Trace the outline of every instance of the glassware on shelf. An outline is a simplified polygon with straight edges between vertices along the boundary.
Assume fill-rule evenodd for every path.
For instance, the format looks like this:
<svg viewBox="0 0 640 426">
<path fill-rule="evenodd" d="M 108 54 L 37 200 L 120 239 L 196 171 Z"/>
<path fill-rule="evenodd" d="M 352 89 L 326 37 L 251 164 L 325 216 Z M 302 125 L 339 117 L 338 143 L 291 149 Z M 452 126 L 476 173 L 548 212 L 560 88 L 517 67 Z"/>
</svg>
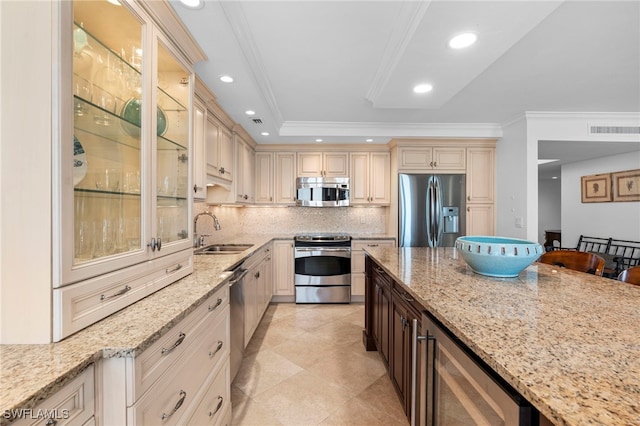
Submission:
<svg viewBox="0 0 640 426">
<path fill-rule="evenodd" d="M 94 122 L 100 125 L 107 126 L 113 124 L 113 117 L 112 115 L 115 111 L 115 105 L 116 103 L 115 96 L 95 84 L 93 90 L 92 102 L 101 109 L 94 112 Z"/>
<path fill-rule="evenodd" d="M 75 73 L 73 77 L 74 91 L 74 95 L 78 98 L 88 101 L 92 100 L 92 87 L 90 82 L 76 74 Z M 74 99 L 74 113 L 78 116 L 82 116 L 86 113 L 86 109 L 85 103 L 78 99 Z"/>
</svg>

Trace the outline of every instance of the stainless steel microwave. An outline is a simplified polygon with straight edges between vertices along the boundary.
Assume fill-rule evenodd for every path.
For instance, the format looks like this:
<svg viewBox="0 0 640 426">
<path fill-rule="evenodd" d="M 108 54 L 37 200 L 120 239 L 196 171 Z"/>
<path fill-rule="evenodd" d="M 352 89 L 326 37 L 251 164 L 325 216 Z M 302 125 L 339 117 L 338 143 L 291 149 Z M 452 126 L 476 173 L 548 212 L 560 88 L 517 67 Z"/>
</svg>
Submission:
<svg viewBox="0 0 640 426">
<path fill-rule="evenodd" d="M 349 178 L 308 177 L 298 177 L 296 181 L 296 203 L 299 206 L 316 207 L 340 207 L 349 206 Z"/>
</svg>

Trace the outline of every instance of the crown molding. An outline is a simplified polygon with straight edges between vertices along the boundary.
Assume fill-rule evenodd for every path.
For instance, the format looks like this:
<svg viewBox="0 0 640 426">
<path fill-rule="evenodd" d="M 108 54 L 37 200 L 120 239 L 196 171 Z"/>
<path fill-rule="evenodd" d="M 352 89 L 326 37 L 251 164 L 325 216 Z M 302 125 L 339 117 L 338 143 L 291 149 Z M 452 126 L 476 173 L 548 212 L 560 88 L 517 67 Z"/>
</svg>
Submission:
<svg viewBox="0 0 640 426">
<path fill-rule="evenodd" d="M 400 15 L 394 23 L 393 29 L 385 48 L 380 65 L 379 65 L 373 80 L 365 96 L 365 98 L 375 105 L 402 57 L 416 30 L 420 24 L 432 0 L 422 0 L 418 1 L 403 1 Z"/>
<path fill-rule="evenodd" d="M 385 123 L 363 122 L 321 122 L 289 121 L 280 126 L 279 136 L 319 137 L 327 136 L 348 137 L 386 137 L 390 138 L 435 137 L 454 138 L 458 137 L 483 138 L 497 138 L 502 137 L 502 127 L 495 123 Z"/>
<path fill-rule="evenodd" d="M 285 121 L 278 106 L 277 101 L 270 82 L 267 76 L 267 71 L 254 38 L 249 24 L 243 9 L 242 2 L 238 1 L 221 1 L 220 5 L 231 27 L 243 55 L 249 66 L 248 67 L 264 101 L 270 111 L 271 115 L 275 121 L 276 127 Z"/>
</svg>

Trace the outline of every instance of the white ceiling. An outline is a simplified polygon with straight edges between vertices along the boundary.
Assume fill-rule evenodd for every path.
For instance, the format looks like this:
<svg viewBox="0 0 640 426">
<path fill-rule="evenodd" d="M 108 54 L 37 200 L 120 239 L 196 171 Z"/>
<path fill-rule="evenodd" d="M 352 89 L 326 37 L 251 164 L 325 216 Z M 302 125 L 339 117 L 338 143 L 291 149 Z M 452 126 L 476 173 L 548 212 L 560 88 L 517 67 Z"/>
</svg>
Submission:
<svg viewBox="0 0 640 426">
<path fill-rule="evenodd" d="M 203 8 L 192 10 L 170 0 L 175 10 L 209 58 L 195 67 L 197 73 L 216 95 L 221 106 L 260 143 L 313 143 L 319 137 L 326 143 L 359 143 L 370 137 L 377 143 L 387 143 L 391 137 L 467 136 L 499 135 L 500 125 L 522 115 L 525 111 L 640 112 L 640 1 L 542 1 L 459 1 L 455 0 L 327 1 L 221 1 L 206 0 Z M 479 41 L 467 50 L 455 51 L 447 47 L 448 38 L 463 31 L 474 31 Z M 411 88 L 422 81 L 434 85 L 432 93 L 415 95 Z M 234 76 L 235 82 L 227 85 L 217 80 L 222 73 Z M 250 108 L 263 123 L 258 125 L 243 113 Z"/>
</svg>

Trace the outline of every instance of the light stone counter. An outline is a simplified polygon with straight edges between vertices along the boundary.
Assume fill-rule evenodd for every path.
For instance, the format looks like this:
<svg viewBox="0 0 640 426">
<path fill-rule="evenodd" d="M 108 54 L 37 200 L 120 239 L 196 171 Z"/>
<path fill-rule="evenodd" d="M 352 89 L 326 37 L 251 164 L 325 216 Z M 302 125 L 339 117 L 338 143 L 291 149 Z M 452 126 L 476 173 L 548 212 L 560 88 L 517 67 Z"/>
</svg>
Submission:
<svg viewBox="0 0 640 426">
<path fill-rule="evenodd" d="M 0 425 L 8 424 L 11 420 L 4 417 L 12 410 L 35 408 L 38 403 L 54 394 L 91 364 L 103 358 L 116 357 L 135 357 L 151 345 L 202 303 L 222 285 L 230 274 L 224 272 L 259 250 L 265 244 L 279 237 L 267 236 L 239 236 L 224 243 L 254 243 L 253 247 L 238 255 L 206 255 L 194 256 L 194 272 L 178 281 L 58 343 L 25 345 L 0 345 Z"/>
<path fill-rule="evenodd" d="M 453 248 L 366 248 L 366 252 L 375 260 L 429 311 L 550 420 L 557 424 L 577 425 L 594 424 L 625 425 L 640 425 L 640 287 L 608 279 L 537 263 L 528 267 L 516 278 L 491 278 L 473 273 Z"/>
</svg>

